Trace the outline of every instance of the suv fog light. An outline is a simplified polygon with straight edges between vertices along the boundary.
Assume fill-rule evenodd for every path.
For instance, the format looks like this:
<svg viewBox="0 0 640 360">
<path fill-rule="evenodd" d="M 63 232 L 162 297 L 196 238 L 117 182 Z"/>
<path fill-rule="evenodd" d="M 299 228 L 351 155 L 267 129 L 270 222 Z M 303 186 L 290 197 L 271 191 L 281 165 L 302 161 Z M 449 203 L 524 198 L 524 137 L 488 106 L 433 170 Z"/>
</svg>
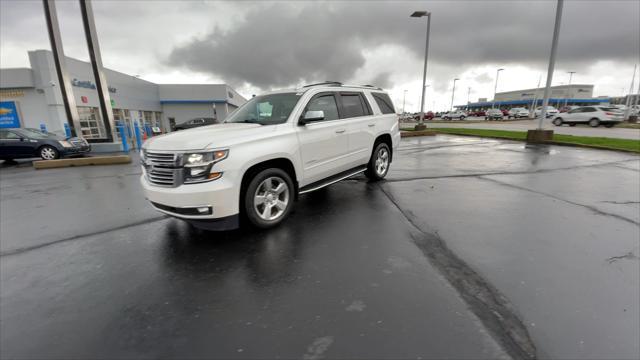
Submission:
<svg viewBox="0 0 640 360">
<path fill-rule="evenodd" d="M 202 214 L 206 214 L 209 213 L 209 207 L 199 207 L 198 206 L 197 211 Z"/>
<path fill-rule="evenodd" d="M 193 177 L 195 177 L 203 175 L 206 170 L 206 167 L 192 167 L 194 168 L 190 168 L 190 175 Z"/>
</svg>

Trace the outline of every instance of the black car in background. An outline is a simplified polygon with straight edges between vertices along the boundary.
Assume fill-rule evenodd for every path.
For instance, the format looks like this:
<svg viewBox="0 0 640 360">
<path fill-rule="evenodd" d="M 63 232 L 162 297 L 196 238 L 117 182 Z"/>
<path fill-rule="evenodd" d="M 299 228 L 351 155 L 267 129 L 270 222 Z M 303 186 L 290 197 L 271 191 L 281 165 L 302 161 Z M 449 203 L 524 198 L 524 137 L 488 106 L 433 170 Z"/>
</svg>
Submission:
<svg viewBox="0 0 640 360">
<path fill-rule="evenodd" d="M 188 120 L 182 123 L 175 125 L 174 129 L 172 129 L 176 131 L 178 130 L 182 130 L 208 125 L 218 124 L 220 123 L 217 119 L 213 118 L 205 118 L 199 117 L 201 118 L 196 118 Z"/>
<path fill-rule="evenodd" d="M 0 160 L 10 160 L 22 158 L 28 158 L 39 157 L 45 160 L 53 160 L 65 156 L 82 154 L 90 152 L 91 148 L 87 141 L 81 138 L 73 138 L 65 139 L 64 137 L 51 133 L 45 133 L 37 129 L 23 128 L 15 128 L 10 129 L 0 129 Z"/>
</svg>

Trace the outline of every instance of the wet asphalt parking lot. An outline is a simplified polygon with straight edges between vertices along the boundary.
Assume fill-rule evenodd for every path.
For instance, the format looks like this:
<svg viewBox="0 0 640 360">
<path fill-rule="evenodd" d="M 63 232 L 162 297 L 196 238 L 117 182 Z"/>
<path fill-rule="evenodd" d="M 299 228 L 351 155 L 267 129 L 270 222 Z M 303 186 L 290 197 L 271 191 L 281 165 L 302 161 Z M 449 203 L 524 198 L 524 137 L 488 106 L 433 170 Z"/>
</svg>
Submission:
<svg viewBox="0 0 640 360">
<path fill-rule="evenodd" d="M 353 178 L 300 198 L 291 217 L 281 227 L 268 231 L 242 230 L 224 233 L 203 232 L 151 210 L 138 187 L 138 164 L 33 171 L 29 166 L 2 166 L 0 173 L 0 354 L 1 358 L 305 358 L 640 358 L 640 157 L 631 154 L 565 147 L 527 147 L 522 143 L 441 135 L 403 140 L 386 182 L 369 183 L 363 178 Z"/>
</svg>

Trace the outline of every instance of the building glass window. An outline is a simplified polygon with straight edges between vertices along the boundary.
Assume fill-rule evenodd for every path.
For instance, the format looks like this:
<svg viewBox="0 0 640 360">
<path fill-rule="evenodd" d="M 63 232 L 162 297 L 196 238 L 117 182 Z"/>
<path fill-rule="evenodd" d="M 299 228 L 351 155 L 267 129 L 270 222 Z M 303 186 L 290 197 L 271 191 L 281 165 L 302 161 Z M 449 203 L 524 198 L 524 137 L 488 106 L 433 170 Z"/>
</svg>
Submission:
<svg viewBox="0 0 640 360">
<path fill-rule="evenodd" d="M 77 107 L 81 129 L 80 128 L 82 137 L 89 139 L 97 139 L 106 138 L 106 131 L 102 120 L 99 113 L 98 108 L 94 107 Z"/>
<path fill-rule="evenodd" d="M 143 111 L 143 122 L 146 124 L 150 124 L 148 125 L 153 126 L 153 112 L 151 111 Z"/>
<path fill-rule="evenodd" d="M 155 112 L 155 126 L 161 128 L 162 130 L 162 113 L 160 112 Z"/>
</svg>

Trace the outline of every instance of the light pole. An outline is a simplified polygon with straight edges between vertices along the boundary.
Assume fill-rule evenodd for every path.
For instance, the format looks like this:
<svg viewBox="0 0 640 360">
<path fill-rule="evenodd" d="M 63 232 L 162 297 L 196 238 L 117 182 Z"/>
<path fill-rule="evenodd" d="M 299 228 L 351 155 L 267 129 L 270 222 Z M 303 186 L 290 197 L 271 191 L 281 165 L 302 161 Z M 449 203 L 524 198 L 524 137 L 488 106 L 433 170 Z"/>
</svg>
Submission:
<svg viewBox="0 0 640 360">
<path fill-rule="evenodd" d="M 430 28 L 431 16 L 431 12 L 425 11 L 415 11 L 409 16 L 417 18 L 427 17 L 427 21 L 426 40 L 425 47 L 424 66 L 423 73 L 422 92 L 420 109 L 421 113 L 419 123 L 416 127 L 416 130 L 422 130 L 426 128 L 424 124 L 424 115 L 425 89 L 427 68 L 428 52 L 429 46 Z"/>
<path fill-rule="evenodd" d="M 552 43 L 547 75 L 547 77 L 542 107 L 537 130 L 540 132 L 533 136 L 532 139 L 536 138 L 535 141 L 539 140 L 535 137 L 539 135 L 543 141 L 544 135 L 542 133 L 542 129 L 543 121 L 546 117 L 547 107 L 549 103 L 550 88 L 552 82 L 556 56 L 557 51 L 557 47 L 562 16 L 562 12 L 564 0 L 558 0 L 557 2 L 555 22 Z"/>
<path fill-rule="evenodd" d="M 406 95 L 408 90 L 404 90 L 403 93 L 403 101 L 402 112 L 404 116 L 405 113 L 405 105 Z"/>
<path fill-rule="evenodd" d="M 496 73 L 496 77 L 494 89 L 494 96 L 493 100 L 492 109 L 495 108 L 496 98 L 498 81 L 499 73 L 504 70 L 503 68 L 499 68 Z"/>
<path fill-rule="evenodd" d="M 460 80 L 458 79 L 460 78 L 455 78 L 453 82 L 452 95 L 451 105 L 450 112 L 453 111 L 453 105 L 454 101 L 455 89 L 456 81 Z"/>
<path fill-rule="evenodd" d="M 568 72 L 569 76 L 568 88 L 567 93 L 568 91 L 565 101 L 565 108 L 568 104 L 568 100 L 571 92 L 570 88 L 572 81 L 572 76 L 577 72 L 573 71 L 570 71 Z"/>
</svg>

